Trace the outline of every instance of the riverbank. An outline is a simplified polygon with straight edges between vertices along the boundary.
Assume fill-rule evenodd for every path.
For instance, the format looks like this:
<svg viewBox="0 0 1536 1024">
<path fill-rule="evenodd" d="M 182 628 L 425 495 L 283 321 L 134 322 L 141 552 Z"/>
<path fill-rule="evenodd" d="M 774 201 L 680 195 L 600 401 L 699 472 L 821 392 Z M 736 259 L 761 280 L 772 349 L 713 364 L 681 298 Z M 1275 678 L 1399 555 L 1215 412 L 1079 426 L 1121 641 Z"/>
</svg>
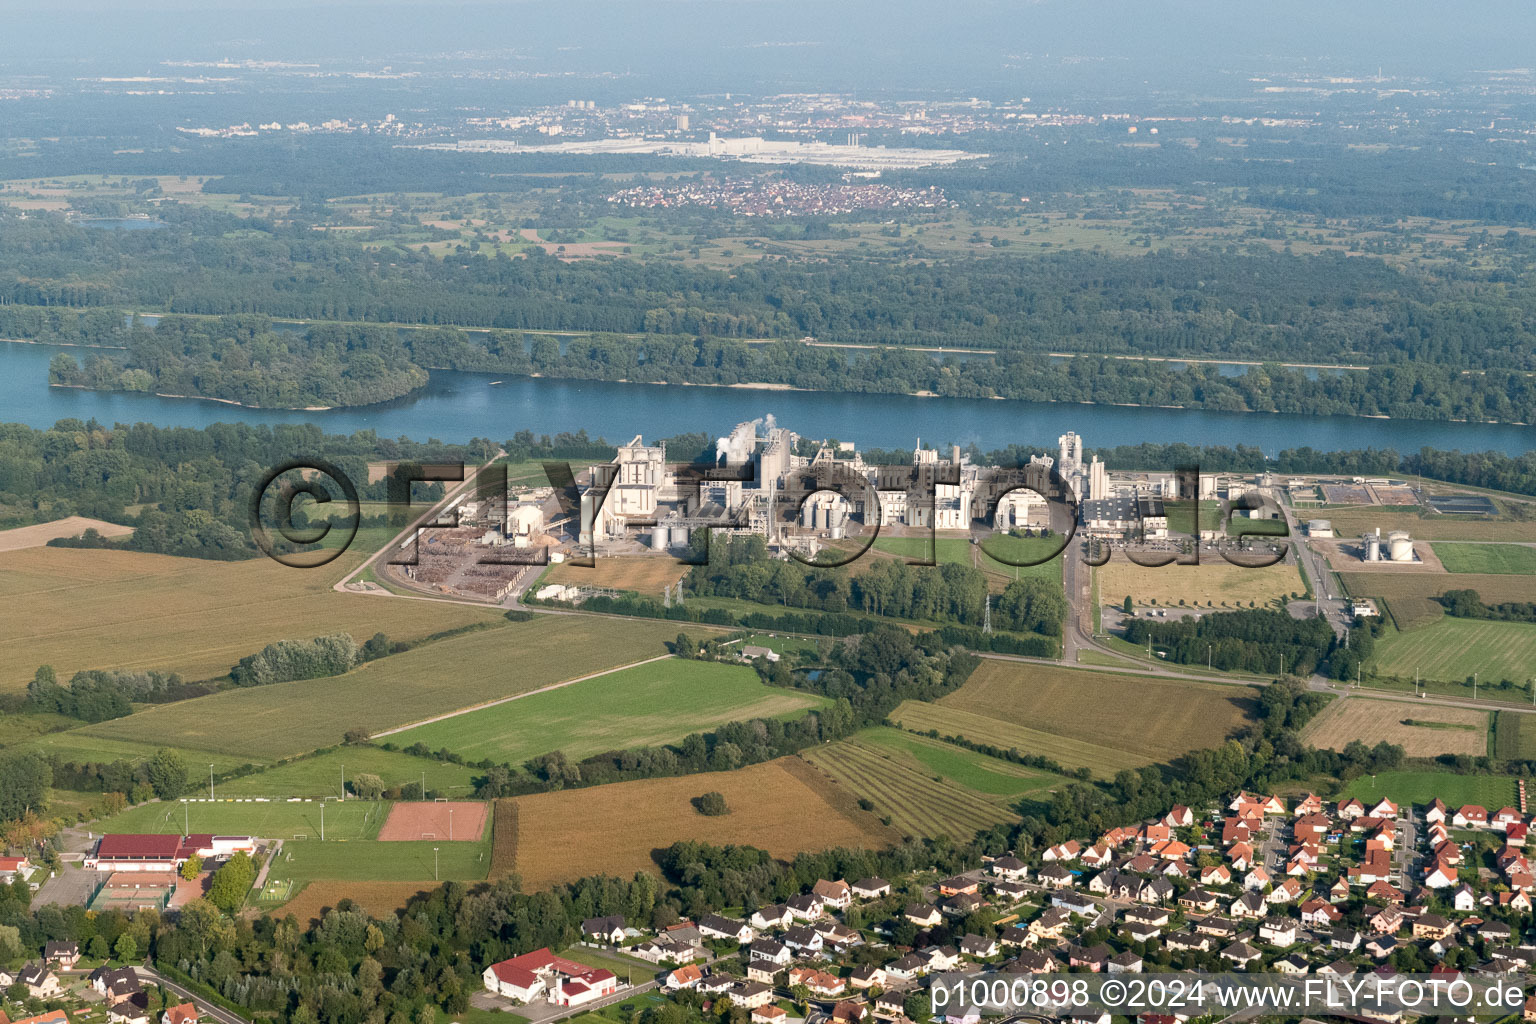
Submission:
<svg viewBox="0 0 1536 1024">
<path fill-rule="evenodd" d="M 80 384 L 67 384 L 49 381 L 47 386 L 54 388 L 73 389 L 112 394 L 151 394 L 158 398 L 212 402 L 244 409 L 304 412 L 321 412 L 330 411 L 339 407 L 327 406 L 286 407 L 282 406 L 261 406 L 213 396 L 191 395 L 157 392 L 137 392 L 124 389 L 96 388 Z M 363 408 L 360 406 L 339 408 Z"/>
<path fill-rule="evenodd" d="M 1053 451 L 1058 435 L 1074 429 L 1093 447 L 1162 443 L 1255 448 L 1271 454 L 1306 446 L 1320 452 L 1368 449 L 1491 451 L 1518 457 L 1536 448 L 1530 428 L 1417 420 L 1384 421 L 1360 417 L 1241 413 L 1112 405 L 1083 405 L 983 398 L 932 398 L 884 393 L 735 388 L 725 385 L 666 385 L 512 376 L 503 372 L 434 370 L 425 386 L 403 398 L 374 405 L 313 411 L 258 409 L 217 402 L 162 398 L 153 394 L 47 386 L 51 355 L 71 350 L 42 344 L 0 344 L 0 419 L 46 430 L 61 420 L 199 427 L 228 421 L 256 425 L 311 424 L 331 433 L 374 431 L 381 435 L 462 443 L 476 437 L 509 438 L 524 430 L 552 436 L 565 432 L 626 439 L 641 431 L 650 438 L 693 432 L 723 432 L 733 424 L 771 413 L 807 437 L 834 437 L 868 447 L 908 447 L 918 435 L 939 444 L 975 444 L 983 450 L 1018 445 Z"/>
</svg>

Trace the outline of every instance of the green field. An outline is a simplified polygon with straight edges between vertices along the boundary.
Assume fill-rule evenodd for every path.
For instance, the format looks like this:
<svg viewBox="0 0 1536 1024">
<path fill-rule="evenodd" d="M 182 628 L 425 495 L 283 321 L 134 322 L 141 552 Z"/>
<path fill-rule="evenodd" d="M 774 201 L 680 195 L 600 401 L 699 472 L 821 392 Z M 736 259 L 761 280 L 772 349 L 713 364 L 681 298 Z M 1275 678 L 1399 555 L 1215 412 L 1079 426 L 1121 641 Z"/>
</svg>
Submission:
<svg viewBox="0 0 1536 1024">
<path fill-rule="evenodd" d="M 1421 771 L 1391 771 L 1373 777 L 1368 775 L 1356 779 L 1345 788 L 1340 798 L 1354 797 L 1365 802 L 1386 797 L 1399 804 L 1426 805 L 1437 797 L 1453 808 L 1469 803 L 1486 807 L 1491 811 L 1514 803 L 1517 794 L 1513 777 L 1485 775 L 1460 775 L 1443 772 Z"/>
<path fill-rule="evenodd" d="M 824 699 L 797 691 L 765 687 L 752 667 L 671 658 L 621 670 L 392 735 L 388 739 L 403 748 L 419 742 L 434 750 L 448 748 L 470 760 L 491 759 L 516 763 L 557 749 L 576 759 L 600 752 L 678 741 L 688 735 L 729 721 L 792 716 L 823 703 Z"/>
<path fill-rule="evenodd" d="M 1496 713 L 1495 724 L 1495 757 L 1502 759 L 1517 759 L 1521 760 L 1536 759 L 1536 713 L 1501 711 Z"/>
<path fill-rule="evenodd" d="M 959 786 L 992 796 L 1016 798 L 1045 791 L 1065 780 L 1056 775 L 987 756 L 961 747 L 900 731 L 881 728 L 867 731 L 861 735 L 869 742 L 889 750 L 906 752 L 931 770 Z"/>
<path fill-rule="evenodd" d="M 326 841 L 369 840 L 377 834 L 391 805 L 387 802 L 361 801 L 239 802 L 221 797 L 215 802 L 200 802 L 194 800 L 145 803 L 93 823 L 94 832 L 168 834 L 207 833 L 257 836 L 262 838 L 290 840 L 299 835 L 311 836 L 318 847 L 323 804 Z M 410 845 L 390 843 L 380 845 Z"/>
<path fill-rule="evenodd" d="M 677 623 L 570 616 L 542 616 L 534 620 L 461 635 L 372 662 L 342 676 L 225 691 L 205 697 L 150 708 L 125 718 L 42 739 L 40 746 L 60 736 L 98 738 L 144 745 L 139 749 L 169 746 L 187 750 L 189 760 L 263 763 L 336 744 L 354 726 L 375 732 L 665 653 L 663 642 L 676 636 Z M 394 603 L 388 598 L 371 598 L 373 603 Z"/>
<path fill-rule="evenodd" d="M 946 836 L 960 841 L 993 824 L 1018 820 L 1013 805 L 1032 794 L 1043 794 L 1060 779 L 1054 776 L 887 728 L 865 730 L 842 741 L 809 750 L 801 756 L 853 794 L 872 803 L 876 814 L 889 818 L 892 825 L 907 836 Z M 987 787 L 991 792 L 971 788 L 967 781 Z"/>
<path fill-rule="evenodd" d="M 473 793 L 479 770 L 458 764 L 384 750 L 375 746 L 359 745 L 304 758 L 256 773 L 219 783 L 216 788 L 217 794 L 230 796 L 313 797 L 335 797 L 341 795 L 342 773 L 350 781 L 359 773 L 377 774 L 388 788 L 421 781 L 424 773 L 427 789 L 454 798 L 465 798 Z"/>
<path fill-rule="evenodd" d="M 165 744 L 155 742 L 151 736 L 137 742 L 107 738 L 93 733 L 87 734 L 84 726 L 66 731 L 48 734 L 25 744 L 27 748 L 74 763 L 109 762 L 120 759 L 136 763 L 150 758 Z M 250 763 L 253 759 L 217 751 L 198 750 L 185 752 L 193 768 L 194 777 L 201 773 L 206 784 L 207 765 L 213 764 L 217 772 L 225 773 Z"/>
<path fill-rule="evenodd" d="M 1487 621 L 1446 617 L 1439 621 L 1405 633 L 1388 628 L 1376 643 L 1376 669 L 1379 673 L 1411 679 L 1419 672 L 1424 678 L 1459 682 L 1476 673 L 1485 687 L 1505 679 L 1521 685 L 1536 673 L 1536 624 Z M 1498 697 L 1499 693 L 1490 687 L 1485 696 Z"/>
<path fill-rule="evenodd" d="M 1448 572 L 1462 574 L 1536 575 L 1536 548 L 1515 544 L 1435 543 L 1432 548 Z"/>
<path fill-rule="evenodd" d="M 489 835 L 477 842 L 460 842 L 348 840 L 332 841 L 328 821 L 327 841 L 322 843 L 312 834 L 308 840 L 287 840 L 269 875 L 270 879 L 291 881 L 295 888 L 304 883 L 320 880 L 360 881 L 424 881 L 434 879 L 434 846 L 436 850 L 438 880 L 484 880 L 489 870 L 491 841 Z"/>
<path fill-rule="evenodd" d="M 818 641 L 812 638 L 779 634 L 754 634 L 732 645 L 737 650 L 746 646 L 757 646 L 769 648 L 782 656 L 788 657 L 793 664 L 796 655 L 803 653 L 816 654 L 819 650 Z"/>
<path fill-rule="evenodd" d="M 1059 579 L 1062 571 L 1060 557 L 1035 566 L 1017 567 L 1000 562 L 989 556 L 989 552 L 1011 558 L 1041 557 L 1060 547 L 1061 539 L 1022 538 L 999 534 L 989 537 L 983 545 L 973 545 L 968 538 L 942 537 L 933 540 L 933 553 L 938 564 L 953 563 L 975 566 L 992 573 L 1014 577 L 1033 577 Z M 875 550 L 909 559 L 920 559 L 929 557 L 929 539 L 922 537 L 882 537 L 872 542 Z"/>
</svg>

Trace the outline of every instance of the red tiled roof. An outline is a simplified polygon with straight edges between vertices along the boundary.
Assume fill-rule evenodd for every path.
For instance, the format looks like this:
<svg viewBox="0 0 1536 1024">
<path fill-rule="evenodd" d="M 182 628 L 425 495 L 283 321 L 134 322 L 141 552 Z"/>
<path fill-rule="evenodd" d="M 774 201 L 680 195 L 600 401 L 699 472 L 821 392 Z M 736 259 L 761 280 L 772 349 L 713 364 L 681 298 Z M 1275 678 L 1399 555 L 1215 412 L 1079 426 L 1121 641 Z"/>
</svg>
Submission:
<svg viewBox="0 0 1536 1024">
<path fill-rule="evenodd" d="M 181 846 L 181 836 L 175 835 L 120 834 L 102 836 L 97 851 L 97 858 L 142 860 L 161 859 L 171 860 L 176 857 Z"/>
</svg>

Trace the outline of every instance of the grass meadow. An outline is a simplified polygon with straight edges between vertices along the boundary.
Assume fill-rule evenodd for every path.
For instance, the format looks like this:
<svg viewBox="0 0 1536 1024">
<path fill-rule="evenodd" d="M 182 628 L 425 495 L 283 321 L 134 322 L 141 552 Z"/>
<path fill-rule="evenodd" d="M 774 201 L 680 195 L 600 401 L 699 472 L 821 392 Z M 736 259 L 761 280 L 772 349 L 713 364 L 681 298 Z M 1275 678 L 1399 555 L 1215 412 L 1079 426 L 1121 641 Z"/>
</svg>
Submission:
<svg viewBox="0 0 1536 1024">
<path fill-rule="evenodd" d="M 671 658 L 617 671 L 392 735 L 389 740 L 403 747 L 422 742 L 434 750 L 447 748 L 473 761 L 485 758 L 516 763 L 557 749 L 576 759 L 605 751 L 666 743 L 729 721 L 791 716 L 826 702 L 820 697 L 793 690 L 764 687 L 754 669 L 744 666 Z"/>
</svg>

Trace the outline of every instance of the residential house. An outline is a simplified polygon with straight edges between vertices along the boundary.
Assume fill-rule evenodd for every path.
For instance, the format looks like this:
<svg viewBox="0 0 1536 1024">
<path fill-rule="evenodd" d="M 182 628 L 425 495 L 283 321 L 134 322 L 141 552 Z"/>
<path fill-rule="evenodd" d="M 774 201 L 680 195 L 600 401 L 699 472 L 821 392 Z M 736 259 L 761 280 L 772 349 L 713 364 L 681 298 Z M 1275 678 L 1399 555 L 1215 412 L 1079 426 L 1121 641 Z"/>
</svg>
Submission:
<svg viewBox="0 0 1536 1024">
<path fill-rule="evenodd" d="M 825 907 L 821 900 L 809 895 L 796 895 L 785 902 L 793 918 L 807 922 L 817 920 L 825 914 Z"/>
<path fill-rule="evenodd" d="M 727 993 L 734 1004 L 755 1011 L 773 1003 L 775 993 L 772 985 L 749 980 L 735 983 Z"/>
<path fill-rule="evenodd" d="M 791 963 L 793 957 L 788 947 L 772 939 L 764 937 L 759 937 L 751 943 L 748 948 L 749 963 L 758 962 L 770 964 L 776 967 L 783 967 Z"/>
<path fill-rule="evenodd" d="M 1090 947 L 1069 946 L 1067 952 L 1068 963 L 1070 967 L 1080 967 L 1096 973 L 1103 971 L 1112 955 L 1112 951 L 1106 946 L 1101 944 Z"/>
<path fill-rule="evenodd" d="M 756 937 L 756 930 L 744 922 L 715 914 L 707 914 L 700 918 L 698 926 L 702 936 L 710 938 L 729 939 L 742 944 L 750 943 Z"/>
<path fill-rule="evenodd" d="M 818 923 L 814 927 L 815 932 L 822 937 L 826 945 L 842 948 L 863 944 L 863 937 L 857 930 L 835 921 L 829 919 Z"/>
<path fill-rule="evenodd" d="M 850 886 L 853 895 L 861 899 L 874 899 L 889 895 L 891 891 L 891 883 L 883 878 L 874 877 L 858 880 Z"/>
<path fill-rule="evenodd" d="M 160 1024 L 199 1024 L 199 1012 L 194 1003 L 186 1002 L 165 1009 L 160 1018 Z"/>
<path fill-rule="evenodd" d="M 1065 928 L 1070 924 L 1070 915 L 1066 910 L 1059 908 L 1048 908 L 1037 918 L 1029 924 L 1028 929 L 1030 933 L 1038 938 L 1059 941 L 1063 936 Z"/>
<path fill-rule="evenodd" d="M 1432 913 L 1425 913 L 1418 916 L 1412 924 L 1412 934 L 1415 939 L 1441 940 L 1450 936 L 1456 928 L 1451 921 L 1440 915 Z"/>
<path fill-rule="evenodd" d="M 1294 953 L 1275 961 L 1273 966 L 1278 973 L 1289 975 L 1305 975 L 1310 969 L 1310 964 L 1308 960 L 1298 953 Z"/>
<path fill-rule="evenodd" d="M 703 981 L 703 975 L 699 966 L 695 964 L 688 964 L 666 973 L 662 979 L 661 986 L 665 991 L 678 991 L 699 988 Z"/>
<path fill-rule="evenodd" d="M 937 907 L 927 904 L 908 904 L 904 911 L 904 917 L 918 927 L 927 928 L 935 927 L 942 922 L 943 916 Z"/>
<path fill-rule="evenodd" d="M 581 924 L 581 934 L 586 941 L 616 945 L 622 942 L 626 934 L 624 917 L 615 915 L 584 920 Z"/>
<path fill-rule="evenodd" d="M 806 926 L 795 926 L 786 931 L 782 939 L 783 944 L 795 954 L 801 956 L 820 954 L 824 947 L 825 941 L 821 935 L 811 928 Z"/>
<path fill-rule="evenodd" d="M 1217 905 L 1218 899 L 1215 894 L 1200 888 L 1195 888 L 1184 893 L 1178 897 L 1178 903 L 1182 907 L 1204 913 L 1212 912 Z"/>
<path fill-rule="evenodd" d="M 1071 872 L 1058 864 L 1050 864 L 1040 870 L 1037 877 L 1040 885 L 1046 889 L 1058 889 L 1073 886 L 1074 878 Z"/>
<path fill-rule="evenodd" d="M 1221 950 L 1219 956 L 1239 969 L 1245 969 L 1257 963 L 1261 958 L 1260 951 L 1244 942 L 1239 941 L 1232 943 Z"/>
<path fill-rule="evenodd" d="M 62 993 L 63 989 L 58 978 L 46 963 L 39 962 L 26 964 L 16 975 L 15 983 L 26 987 L 29 997 L 41 999 L 51 998 Z M 132 968 L 127 968 L 128 973 L 132 973 Z M 136 987 L 137 980 L 134 974 Z"/>
<path fill-rule="evenodd" d="M 1023 950 L 1013 960 L 1003 966 L 1006 973 L 1032 974 L 1053 973 L 1058 969 L 1058 962 L 1041 952 L 1030 950 Z"/>
<path fill-rule="evenodd" d="M 749 923 L 755 928 L 759 930 L 781 929 L 788 926 L 793 917 L 787 906 L 780 904 L 762 908 L 756 911 L 749 919 Z"/>
<path fill-rule="evenodd" d="M 1358 930 L 1347 927 L 1336 927 L 1331 932 L 1329 944 L 1331 948 L 1347 952 L 1352 952 L 1360 948 L 1363 938 Z"/>
<path fill-rule="evenodd" d="M 1258 933 L 1261 940 L 1271 945 L 1283 947 L 1293 945 L 1298 939 L 1298 922 L 1292 918 L 1270 917 L 1265 919 L 1260 923 Z"/>
<path fill-rule="evenodd" d="M 833 881 L 823 880 L 818 880 L 812 888 L 812 894 L 826 906 L 840 910 L 846 909 L 852 904 L 852 893 L 851 888 L 846 881 L 840 880 Z"/>
<path fill-rule="evenodd" d="M 991 873 L 996 876 L 1014 881 L 1022 881 L 1028 877 L 1029 869 L 1022 861 L 1011 855 L 1006 855 L 992 861 L 990 868 Z"/>
<path fill-rule="evenodd" d="M 50 941 L 45 943 L 44 954 L 44 961 L 48 963 L 64 969 L 71 969 L 77 964 L 80 958 L 80 952 L 78 943 L 71 941 Z"/>
<path fill-rule="evenodd" d="M 1468 805 L 1461 806 L 1451 817 L 1452 827 L 1460 830 L 1488 828 L 1489 821 L 1487 809 L 1479 805 Z"/>
<path fill-rule="evenodd" d="M 832 1024 L 863 1024 L 870 1012 L 869 1008 L 865 1003 L 844 1000 L 839 1002 L 835 1005 L 831 1015 Z"/>
<path fill-rule="evenodd" d="M 1199 880 L 1201 885 L 1223 885 L 1230 884 L 1232 880 L 1232 873 L 1230 868 L 1223 864 L 1207 865 L 1200 870 Z"/>
<path fill-rule="evenodd" d="M 1110 958 L 1106 965 L 1108 973 L 1141 973 L 1143 969 L 1143 958 L 1128 950 Z"/>
<path fill-rule="evenodd" d="M 999 946 L 997 940 L 967 933 L 959 942 L 959 950 L 963 955 L 981 959 L 988 959 L 999 954 Z"/>
<path fill-rule="evenodd" d="M 1326 900 L 1318 898 L 1313 898 L 1303 903 L 1300 909 L 1302 923 L 1310 927 L 1330 927 L 1342 919 L 1342 914 L 1333 904 Z"/>
<path fill-rule="evenodd" d="M 998 896 L 1007 901 L 1015 902 L 1023 898 L 1029 891 L 1028 885 L 1022 881 L 1014 881 L 1000 878 L 992 883 L 992 891 Z"/>
<path fill-rule="evenodd" d="M 786 1011 L 775 1005 L 767 1005 L 751 1011 L 750 1018 L 751 1024 L 784 1024 L 788 1016 Z"/>
<path fill-rule="evenodd" d="M 1162 824 L 1175 828 L 1192 826 L 1194 822 L 1194 815 L 1189 807 L 1182 805 L 1175 805 L 1161 820 Z"/>
<path fill-rule="evenodd" d="M 127 967 L 114 969 L 103 966 L 91 972 L 86 979 L 90 987 L 105 998 L 109 1003 L 124 999 L 141 990 L 141 986 L 135 968 Z"/>
<path fill-rule="evenodd" d="M 877 965 L 864 965 L 854 969 L 848 977 L 848 984 L 854 989 L 867 989 L 873 987 L 885 987 L 887 983 L 884 967 Z"/>
<path fill-rule="evenodd" d="M 1041 856 L 1042 861 L 1049 863 L 1064 861 L 1075 861 L 1079 855 L 1081 848 L 1080 844 L 1075 840 L 1068 840 L 1067 842 L 1048 848 Z"/>
<path fill-rule="evenodd" d="M 886 973 L 892 978 L 902 981 L 912 980 L 926 973 L 928 969 L 928 960 L 913 953 L 909 953 L 885 965 Z"/>
</svg>

